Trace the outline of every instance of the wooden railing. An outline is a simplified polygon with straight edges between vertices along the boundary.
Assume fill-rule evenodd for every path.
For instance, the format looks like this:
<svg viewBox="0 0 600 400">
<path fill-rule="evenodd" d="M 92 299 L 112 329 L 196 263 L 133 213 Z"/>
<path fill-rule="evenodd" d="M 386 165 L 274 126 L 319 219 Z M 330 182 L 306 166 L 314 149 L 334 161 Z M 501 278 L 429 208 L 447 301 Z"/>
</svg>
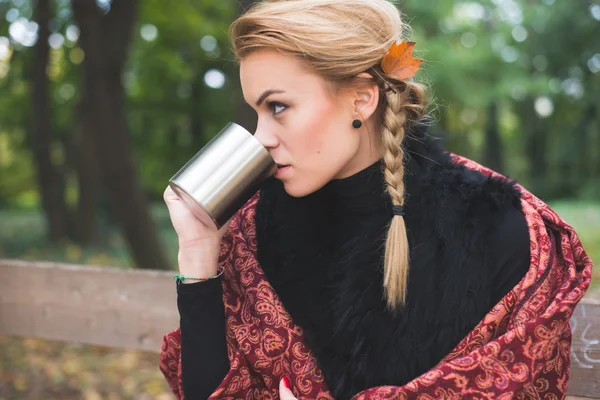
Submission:
<svg viewBox="0 0 600 400">
<path fill-rule="evenodd" d="M 0 334 L 14 335 L 156 352 L 160 351 L 161 338 L 164 334 L 178 326 L 175 286 L 170 273 L 144 270 L 129 270 L 43 262 L 28 262 L 16 260 L 0 260 Z M 600 399 L 600 296 L 585 296 L 577 308 L 571 320 L 573 333 L 569 395 Z"/>
</svg>

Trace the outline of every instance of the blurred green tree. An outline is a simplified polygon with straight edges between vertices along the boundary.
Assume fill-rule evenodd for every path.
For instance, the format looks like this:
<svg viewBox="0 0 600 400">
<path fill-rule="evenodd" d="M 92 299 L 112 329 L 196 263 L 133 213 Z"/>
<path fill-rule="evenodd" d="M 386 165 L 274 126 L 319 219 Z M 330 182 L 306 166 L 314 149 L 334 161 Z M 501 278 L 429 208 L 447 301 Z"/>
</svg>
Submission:
<svg viewBox="0 0 600 400">
<path fill-rule="evenodd" d="M 125 95 L 121 80 L 126 62 L 138 6 L 135 0 L 111 3 L 106 11 L 100 8 L 94 0 L 72 0 L 74 15 L 81 32 L 81 44 L 85 57 L 83 61 L 83 76 L 82 123 L 84 134 L 93 136 L 94 151 L 108 195 L 109 209 L 121 226 L 137 266 L 153 269 L 170 269 L 159 240 L 154 223 L 150 216 L 145 197 L 140 184 L 128 126 Z"/>
<path fill-rule="evenodd" d="M 50 0 L 38 0 L 34 10 L 33 20 L 38 26 L 38 39 L 33 47 L 33 52 L 29 68 L 32 106 L 32 110 L 35 117 L 31 120 L 32 126 L 25 128 L 27 132 L 31 131 L 29 143 L 32 149 L 33 160 L 35 164 L 42 208 L 46 217 L 49 240 L 55 243 L 67 238 L 67 227 L 69 218 L 64 196 L 64 180 L 58 166 L 52 162 L 52 142 L 54 137 L 52 122 L 52 114 L 50 105 L 49 80 L 47 76 L 48 61 L 50 50 L 48 40 L 50 35 L 49 24 L 53 12 Z"/>
</svg>

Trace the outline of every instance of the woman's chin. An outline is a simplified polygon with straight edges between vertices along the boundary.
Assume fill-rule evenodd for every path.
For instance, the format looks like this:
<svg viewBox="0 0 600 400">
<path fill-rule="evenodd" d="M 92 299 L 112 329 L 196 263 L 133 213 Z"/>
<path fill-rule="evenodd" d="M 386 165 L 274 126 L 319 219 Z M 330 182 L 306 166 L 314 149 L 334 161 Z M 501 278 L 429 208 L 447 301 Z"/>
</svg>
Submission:
<svg viewBox="0 0 600 400">
<path fill-rule="evenodd" d="M 306 184 L 299 184 L 293 180 L 289 180 L 287 181 L 283 181 L 284 189 L 288 195 L 297 198 L 301 198 L 309 195 L 319 190 L 322 186 Z"/>
<path fill-rule="evenodd" d="M 292 184 L 284 182 L 284 188 L 287 194 L 293 197 L 299 198 L 304 197 L 309 194 L 308 192 L 297 187 Z"/>
<path fill-rule="evenodd" d="M 288 180 L 282 181 L 285 190 L 287 194 L 293 197 L 299 198 L 304 197 L 311 193 L 308 186 L 304 185 L 299 185 L 293 181 Z"/>
</svg>

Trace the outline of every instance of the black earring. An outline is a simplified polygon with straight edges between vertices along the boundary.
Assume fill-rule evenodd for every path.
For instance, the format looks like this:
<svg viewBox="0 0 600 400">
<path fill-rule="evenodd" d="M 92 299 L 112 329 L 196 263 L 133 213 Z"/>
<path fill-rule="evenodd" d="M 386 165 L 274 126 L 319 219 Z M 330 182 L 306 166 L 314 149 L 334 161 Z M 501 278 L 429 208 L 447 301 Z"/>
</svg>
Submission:
<svg viewBox="0 0 600 400">
<path fill-rule="evenodd" d="M 360 120 L 356 119 L 355 119 L 352 124 L 355 129 L 359 129 L 362 125 L 362 122 Z"/>
</svg>

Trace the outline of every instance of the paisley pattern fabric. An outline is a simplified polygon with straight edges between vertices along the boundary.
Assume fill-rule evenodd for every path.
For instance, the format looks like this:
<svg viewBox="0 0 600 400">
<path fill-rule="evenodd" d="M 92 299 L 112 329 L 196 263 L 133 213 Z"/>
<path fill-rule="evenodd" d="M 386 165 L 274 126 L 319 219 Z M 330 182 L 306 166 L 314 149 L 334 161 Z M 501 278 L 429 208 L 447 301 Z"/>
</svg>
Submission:
<svg viewBox="0 0 600 400">
<path fill-rule="evenodd" d="M 541 200 L 519 186 L 523 193 L 522 206 L 530 233 L 531 266 L 526 275 L 438 365 L 402 387 L 384 386 L 371 388 L 355 395 L 353 400 L 374 399 L 538 399 L 551 400 L 565 398 L 569 379 L 571 335 L 569 320 L 574 309 L 586 291 L 591 278 L 592 263 L 574 230 Z M 293 392 L 300 399 L 332 399 L 316 359 L 304 341 L 302 329 L 294 323 L 266 278 L 256 259 L 256 238 L 254 215 L 259 192 L 235 216 L 221 244 L 220 264 L 225 266 L 223 281 L 227 341 L 230 371 L 209 399 L 279 399 L 278 385 L 281 378 L 286 375 L 290 380 Z M 163 338 L 160 367 L 176 397 L 182 400 L 180 330 L 176 329 Z M 455 161 L 487 175 L 500 175 L 468 159 L 454 155 Z"/>
</svg>

